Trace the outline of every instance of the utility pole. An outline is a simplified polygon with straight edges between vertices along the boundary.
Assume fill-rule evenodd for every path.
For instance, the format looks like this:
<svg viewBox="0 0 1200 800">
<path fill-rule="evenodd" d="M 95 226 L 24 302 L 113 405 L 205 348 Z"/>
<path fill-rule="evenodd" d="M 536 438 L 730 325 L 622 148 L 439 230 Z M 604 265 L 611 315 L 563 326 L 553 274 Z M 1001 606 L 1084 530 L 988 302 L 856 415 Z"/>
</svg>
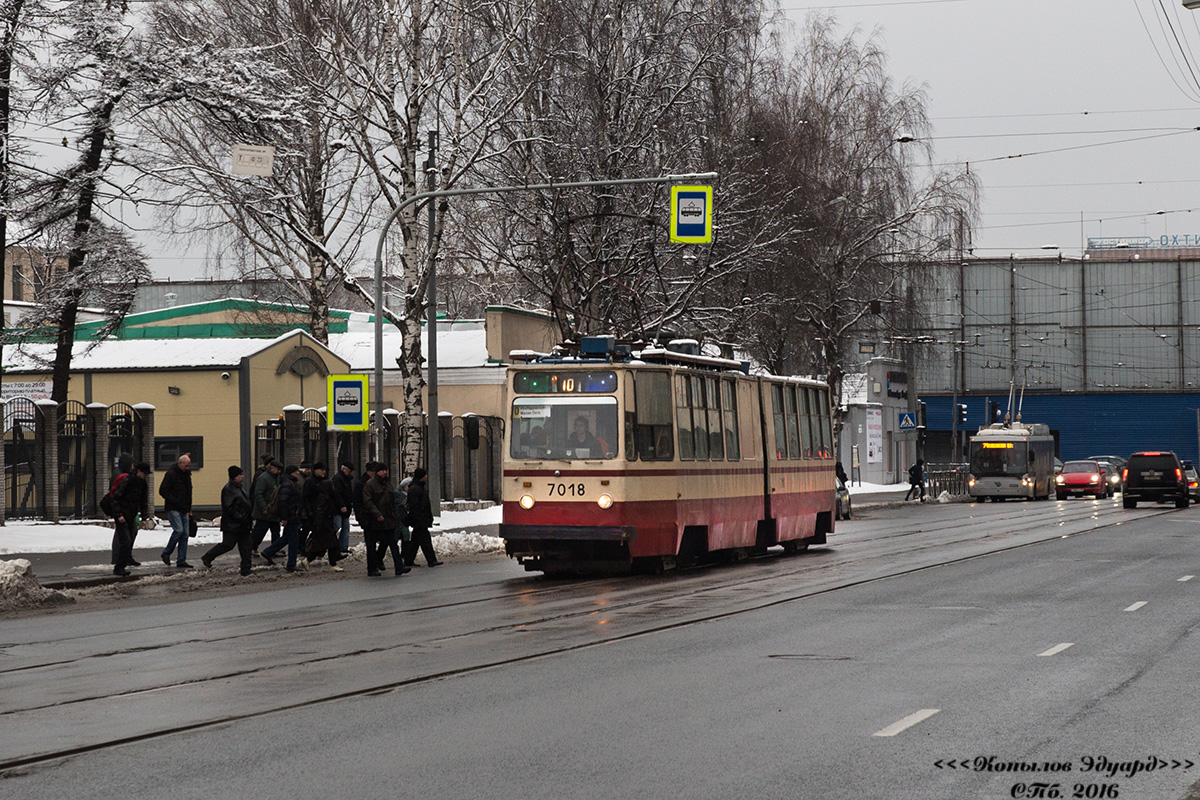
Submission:
<svg viewBox="0 0 1200 800">
<path fill-rule="evenodd" d="M 442 489 L 441 473 L 442 467 L 441 436 L 438 397 L 437 363 L 437 304 L 436 269 L 432 266 L 437 212 L 437 198 L 430 196 L 428 203 L 428 250 L 431 263 L 427 291 L 427 384 L 428 398 L 427 407 L 429 436 L 428 441 L 428 493 L 433 515 L 439 518 Z M 428 157 L 424 164 L 427 191 L 431 193 L 435 190 L 436 151 L 438 142 L 438 132 L 431 129 L 428 133 Z"/>
</svg>

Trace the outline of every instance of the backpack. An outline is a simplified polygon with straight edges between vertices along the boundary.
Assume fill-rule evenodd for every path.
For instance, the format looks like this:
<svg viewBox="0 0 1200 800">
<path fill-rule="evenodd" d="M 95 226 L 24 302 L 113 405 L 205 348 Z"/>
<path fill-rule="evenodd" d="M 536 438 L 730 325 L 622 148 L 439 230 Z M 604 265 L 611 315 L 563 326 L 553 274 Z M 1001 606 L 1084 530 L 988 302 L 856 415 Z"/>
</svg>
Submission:
<svg viewBox="0 0 1200 800">
<path fill-rule="evenodd" d="M 268 497 L 267 503 L 264 512 L 267 517 L 272 518 L 279 518 L 279 500 L 281 483 L 277 483 Z"/>
<path fill-rule="evenodd" d="M 102 497 L 99 503 L 100 510 L 108 516 L 115 518 L 117 510 L 115 504 L 115 500 L 113 493 L 122 480 L 126 478 L 129 473 L 122 473 L 115 478 L 108 493 Z"/>
</svg>

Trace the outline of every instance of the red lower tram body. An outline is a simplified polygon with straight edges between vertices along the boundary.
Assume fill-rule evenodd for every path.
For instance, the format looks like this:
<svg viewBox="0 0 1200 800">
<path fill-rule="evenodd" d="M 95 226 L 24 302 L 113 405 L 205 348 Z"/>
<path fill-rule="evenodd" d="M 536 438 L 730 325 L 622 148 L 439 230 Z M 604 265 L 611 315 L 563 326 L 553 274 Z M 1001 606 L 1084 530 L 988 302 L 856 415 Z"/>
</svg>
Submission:
<svg viewBox="0 0 1200 800">
<path fill-rule="evenodd" d="M 505 484 L 515 490 L 506 492 L 501 530 L 508 555 L 519 559 L 528 569 L 561 574 L 649 571 L 764 553 L 768 548 L 779 544 L 792 553 L 825 542 L 834 525 L 835 490 L 814 488 L 832 482 L 832 468 L 823 464 L 805 469 L 792 466 L 771 475 L 775 490 L 767 494 L 767 478 L 759 465 L 717 470 L 693 469 L 526 470 L 517 468 L 504 470 Z M 553 497 L 563 485 L 572 486 L 581 496 L 569 499 Z M 515 489 L 533 501 L 530 508 L 523 507 Z M 596 500 L 605 494 L 613 500 L 604 508 Z"/>
</svg>

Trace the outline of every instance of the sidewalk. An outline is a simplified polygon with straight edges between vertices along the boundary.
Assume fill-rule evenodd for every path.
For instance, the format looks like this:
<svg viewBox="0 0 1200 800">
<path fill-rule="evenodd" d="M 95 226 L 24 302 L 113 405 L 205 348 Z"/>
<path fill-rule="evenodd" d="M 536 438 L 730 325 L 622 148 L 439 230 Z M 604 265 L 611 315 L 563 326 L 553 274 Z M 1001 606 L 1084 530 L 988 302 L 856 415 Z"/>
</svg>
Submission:
<svg viewBox="0 0 1200 800">
<path fill-rule="evenodd" d="M 0 560 L 26 559 L 30 562 L 40 584 L 48 588 L 81 588 L 124 580 L 112 574 L 111 556 L 112 526 L 98 521 L 73 522 L 56 524 L 17 520 L 0 527 Z M 433 531 L 435 545 L 441 553 L 489 552 L 501 546 L 498 539 L 493 542 L 500 519 L 500 507 L 496 507 L 474 511 L 445 511 Z M 161 519 L 157 528 L 139 531 L 133 555 L 143 566 L 132 568 L 135 576 L 176 573 L 174 555 L 170 567 L 162 562 L 161 553 L 170 538 L 170 527 Z M 197 536 L 188 540 L 188 562 L 201 572 L 201 556 L 222 538 L 217 526 L 201 524 Z M 353 526 L 350 539 L 351 548 L 363 543 L 361 530 Z M 217 564 L 234 564 L 237 560 L 236 550 L 221 557 Z"/>
</svg>

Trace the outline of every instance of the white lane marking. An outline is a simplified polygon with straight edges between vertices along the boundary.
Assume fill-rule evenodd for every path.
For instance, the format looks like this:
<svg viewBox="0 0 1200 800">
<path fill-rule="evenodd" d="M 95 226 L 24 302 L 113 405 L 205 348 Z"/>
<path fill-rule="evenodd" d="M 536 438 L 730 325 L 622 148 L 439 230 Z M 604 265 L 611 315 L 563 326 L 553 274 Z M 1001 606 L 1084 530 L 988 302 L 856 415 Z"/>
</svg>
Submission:
<svg viewBox="0 0 1200 800">
<path fill-rule="evenodd" d="M 891 725 L 873 734 L 873 736 L 880 737 L 892 737 L 938 713 L 941 709 L 923 709 L 902 719 Z"/>
<path fill-rule="evenodd" d="M 1071 647 L 1075 643 L 1061 643 L 1041 653 L 1037 654 L 1040 657 L 1047 657 L 1056 655 Z"/>
<path fill-rule="evenodd" d="M 1147 605 L 1147 601 L 1137 601 L 1123 610 L 1129 612 L 1138 610 L 1144 606 Z"/>
<path fill-rule="evenodd" d="M 1186 582 L 1191 580 L 1196 576 L 1192 575 L 1186 575 L 1178 579 L 1178 582 Z"/>
</svg>

